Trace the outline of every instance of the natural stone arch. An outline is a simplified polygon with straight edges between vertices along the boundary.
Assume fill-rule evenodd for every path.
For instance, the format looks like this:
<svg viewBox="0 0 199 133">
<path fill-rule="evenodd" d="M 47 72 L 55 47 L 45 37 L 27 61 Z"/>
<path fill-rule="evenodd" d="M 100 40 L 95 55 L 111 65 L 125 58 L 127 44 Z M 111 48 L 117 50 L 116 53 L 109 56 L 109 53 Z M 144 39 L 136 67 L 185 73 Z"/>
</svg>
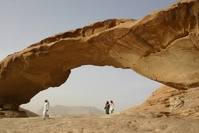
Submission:
<svg viewBox="0 0 199 133">
<path fill-rule="evenodd" d="M 198 59 L 199 55 L 198 34 L 198 0 L 191 0 L 187 2 L 180 2 L 170 7 L 170 8 L 152 13 L 140 20 L 126 19 L 114 19 L 106 20 L 102 22 L 98 22 L 88 26 L 56 35 L 45 39 L 38 43 L 34 44 L 23 50 L 10 55 L 0 62 L 0 108 L 7 109 L 18 109 L 19 105 L 25 103 L 29 102 L 30 99 L 39 92 L 50 87 L 55 87 L 59 86 L 65 82 L 70 74 L 71 69 L 84 65 L 89 65 L 104 66 L 108 65 L 118 68 L 131 69 L 146 77 L 156 81 L 179 89 L 187 89 L 197 87 L 199 86 L 197 77 L 199 76 L 198 68 L 199 64 Z"/>
</svg>

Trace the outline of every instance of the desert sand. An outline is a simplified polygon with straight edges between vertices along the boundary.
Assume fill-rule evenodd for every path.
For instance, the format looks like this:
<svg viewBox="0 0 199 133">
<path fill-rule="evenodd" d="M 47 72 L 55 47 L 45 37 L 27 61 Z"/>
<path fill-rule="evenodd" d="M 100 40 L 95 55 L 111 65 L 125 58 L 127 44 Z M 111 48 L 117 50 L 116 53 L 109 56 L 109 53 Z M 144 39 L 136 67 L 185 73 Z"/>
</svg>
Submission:
<svg viewBox="0 0 199 133">
<path fill-rule="evenodd" d="M 107 114 L 99 115 L 50 115 L 50 119 L 43 120 L 42 117 L 17 118 L 0 118 L 0 133 L 198 133 L 199 129 L 199 118 L 180 118 L 168 117 L 164 115 L 156 114 L 148 112 L 135 112 L 131 114 L 120 113 L 114 114 L 105 115 Z"/>
</svg>

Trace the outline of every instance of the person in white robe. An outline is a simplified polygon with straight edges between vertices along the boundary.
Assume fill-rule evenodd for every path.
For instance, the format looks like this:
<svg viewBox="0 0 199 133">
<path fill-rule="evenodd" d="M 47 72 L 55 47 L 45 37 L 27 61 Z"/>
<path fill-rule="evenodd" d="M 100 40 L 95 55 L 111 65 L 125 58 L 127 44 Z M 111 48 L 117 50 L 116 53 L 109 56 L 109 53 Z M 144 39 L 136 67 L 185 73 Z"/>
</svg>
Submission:
<svg viewBox="0 0 199 133">
<path fill-rule="evenodd" d="M 114 110 L 114 103 L 111 99 L 110 104 L 110 114 L 113 114 Z"/>
<path fill-rule="evenodd" d="M 49 109 L 49 104 L 48 100 L 45 100 L 45 103 L 43 109 L 43 119 L 49 118 L 49 115 L 47 113 Z"/>
</svg>

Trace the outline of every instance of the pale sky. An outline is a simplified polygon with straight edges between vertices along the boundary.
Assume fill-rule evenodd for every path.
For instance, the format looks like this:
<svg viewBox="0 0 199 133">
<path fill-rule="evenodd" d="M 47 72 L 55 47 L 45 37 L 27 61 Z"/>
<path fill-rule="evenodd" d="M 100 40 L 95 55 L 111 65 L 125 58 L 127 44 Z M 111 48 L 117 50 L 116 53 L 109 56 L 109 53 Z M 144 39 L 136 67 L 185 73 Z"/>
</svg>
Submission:
<svg viewBox="0 0 199 133">
<path fill-rule="evenodd" d="M 40 41 L 48 37 L 58 33 L 76 29 L 96 22 L 114 18 L 127 18 L 139 19 L 156 10 L 160 10 L 166 8 L 172 4 L 176 3 L 179 0 L 0 0 L 0 60 L 3 60 L 7 55 L 24 49 L 30 45 Z M 34 112 L 42 108 L 45 99 L 49 100 L 51 106 L 57 105 L 74 106 L 92 106 L 97 108 L 103 110 L 106 100 L 113 100 L 115 103 L 115 111 L 120 112 L 143 103 L 150 95 L 153 92 L 163 84 L 158 83 L 139 75 L 132 70 L 127 70 L 110 67 L 87 66 L 83 66 L 78 68 L 73 69 L 67 81 L 59 87 L 54 88 L 50 88 L 37 94 L 36 96 L 32 98 L 30 102 L 21 106 L 26 109 L 30 110 Z"/>
</svg>

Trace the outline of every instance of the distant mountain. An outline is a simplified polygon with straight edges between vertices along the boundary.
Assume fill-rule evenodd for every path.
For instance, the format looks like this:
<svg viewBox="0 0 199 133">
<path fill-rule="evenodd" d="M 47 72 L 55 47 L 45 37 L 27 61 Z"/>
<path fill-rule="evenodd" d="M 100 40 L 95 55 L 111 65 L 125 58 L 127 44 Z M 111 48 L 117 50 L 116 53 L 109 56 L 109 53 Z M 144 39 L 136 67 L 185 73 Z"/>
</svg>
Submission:
<svg viewBox="0 0 199 133">
<path fill-rule="evenodd" d="M 103 114 L 105 113 L 101 110 L 96 108 L 97 107 L 85 106 L 68 106 L 56 105 L 54 106 L 49 108 L 48 114 L 60 115 L 67 114 Z M 38 109 L 37 114 L 42 115 L 43 109 L 43 108 L 39 110 Z"/>
</svg>

